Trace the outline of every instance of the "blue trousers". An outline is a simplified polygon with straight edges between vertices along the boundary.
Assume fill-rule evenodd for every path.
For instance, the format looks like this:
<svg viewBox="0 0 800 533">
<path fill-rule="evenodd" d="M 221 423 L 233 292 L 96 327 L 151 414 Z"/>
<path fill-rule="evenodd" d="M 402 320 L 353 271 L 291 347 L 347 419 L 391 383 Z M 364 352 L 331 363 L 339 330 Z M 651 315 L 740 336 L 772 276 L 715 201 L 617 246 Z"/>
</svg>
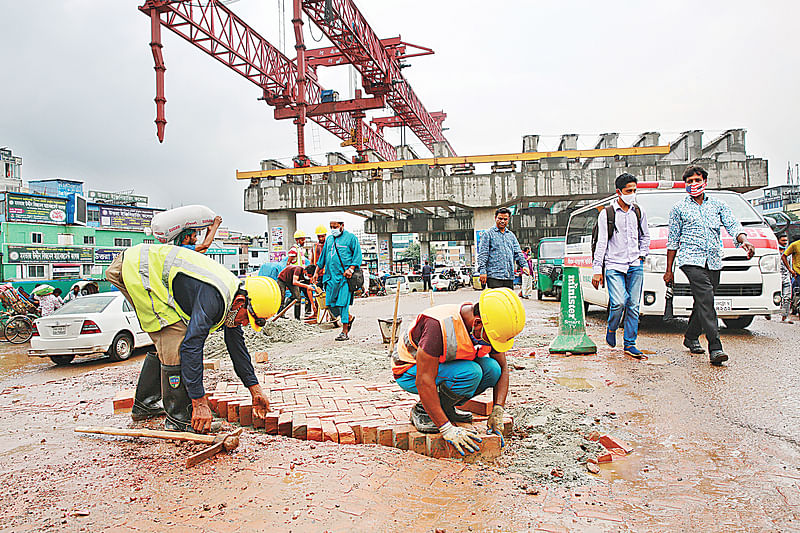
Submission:
<svg viewBox="0 0 800 533">
<path fill-rule="evenodd" d="M 614 332 L 619 327 L 623 312 L 625 313 L 624 326 L 624 347 L 635 346 L 638 334 L 639 316 L 639 307 L 642 295 L 643 277 L 643 263 L 639 260 L 635 265 L 629 266 L 627 273 L 606 269 L 605 279 L 609 294 L 608 331 Z"/>
<path fill-rule="evenodd" d="M 469 398 L 476 396 L 497 384 L 502 372 L 499 363 L 489 356 L 477 357 L 474 361 L 458 360 L 439 364 L 436 380 L 437 385 L 444 383 L 453 393 Z M 419 394 L 416 385 L 417 367 L 416 365 L 409 369 L 396 380 L 399 386 L 412 394 Z"/>
</svg>

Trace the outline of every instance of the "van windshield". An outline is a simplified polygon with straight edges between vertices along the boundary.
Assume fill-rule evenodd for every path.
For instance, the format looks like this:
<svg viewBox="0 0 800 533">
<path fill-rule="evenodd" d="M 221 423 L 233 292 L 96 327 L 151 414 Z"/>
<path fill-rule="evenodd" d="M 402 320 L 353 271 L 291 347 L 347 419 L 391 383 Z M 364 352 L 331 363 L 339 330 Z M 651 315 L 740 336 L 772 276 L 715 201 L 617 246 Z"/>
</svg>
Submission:
<svg viewBox="0 0 800 533">
<path fill-rule="evenodd" d="M 646 214 L 649 227 L 668 226 L 670 209 L 677 203 L 687 197 L 685 191 L 638 192 L 636 201 Z M 740 194 L 730 191 L 716 191 L 708 191 L 710 195 L 720 200 L 729 206 L 737 220 L 744 225 L 764 223 L 752 206 Z"/>
</svg>

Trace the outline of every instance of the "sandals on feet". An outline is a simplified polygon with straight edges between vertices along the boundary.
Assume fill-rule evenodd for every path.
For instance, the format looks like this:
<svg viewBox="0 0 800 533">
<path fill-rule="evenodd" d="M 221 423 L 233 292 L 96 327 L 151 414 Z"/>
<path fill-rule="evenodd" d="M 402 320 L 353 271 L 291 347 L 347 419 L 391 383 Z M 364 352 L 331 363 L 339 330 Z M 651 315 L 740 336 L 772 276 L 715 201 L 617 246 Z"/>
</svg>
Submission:
<svg viewBox="0 0 800 533">
<path fill-rule="evenodd" d="M 344 341 L 349 340 L 349 339 L 348 335 L 344 333 L 339 333 L 341 334 L 334 339 L 337 341 Z"/>
</svg>

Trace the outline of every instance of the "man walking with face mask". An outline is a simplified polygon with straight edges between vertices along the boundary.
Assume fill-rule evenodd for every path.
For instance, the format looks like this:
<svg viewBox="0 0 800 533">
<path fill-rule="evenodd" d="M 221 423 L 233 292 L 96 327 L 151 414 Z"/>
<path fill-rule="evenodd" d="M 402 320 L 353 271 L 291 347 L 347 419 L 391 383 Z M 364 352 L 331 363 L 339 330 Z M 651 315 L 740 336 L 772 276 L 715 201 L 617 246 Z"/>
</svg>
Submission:
<svg viewBox="0 0 800 533">
<path fill-rule="evenodd" d="M 644 354 L 635 346 L 638 334 L 639 308 L 642 294 L 643 276 L 643 264 L 649 252 L 650 238 L 645 214 L 635 202 L 637 183 L 637 178 L 628 173 L 624 173 L 616 178 L 615 184 L 617 196 L 612 203 L 599 213 L 597 225 L 597 239 L 593 257 L 593 275 L 592 284 L 596 288 L 607 284 L 609 296 L 608 321 L 606 341 L 610 347 L 616 347 L 616 331 L 620 324 L 624 312 L 624 333 L 623 342 L 625 353 L 640 359 Z"/>
<path fill-rule="evenodd" d="M 717 366 L 728 360 L 728 356 L 723 350 L 719 335 L 717 315 L 714 304 L 714 292 L 719 283 L 722 266 L 723 245 L 721 235 L 721 226 L 725 228 L 746 253 L 748 260 L 754 256 L 755 248 L 748 242 L 746 234 L 730 208 L 722 201 L 706 193 L 708 172 L 700 166 L 689 166 L 683 175 L 688 196 L 674 206 L 670 212 L 667 248 L 667 263 L 664 281 L 669 284 L 674 281 L 673 265 L 675 261 L 688 279 L 694 303 L 683 344 L 693 354 L 705 353 L 698 340 L 700 334 L 705 333 L 708 342 L 710 363 Z"/>
</svg>

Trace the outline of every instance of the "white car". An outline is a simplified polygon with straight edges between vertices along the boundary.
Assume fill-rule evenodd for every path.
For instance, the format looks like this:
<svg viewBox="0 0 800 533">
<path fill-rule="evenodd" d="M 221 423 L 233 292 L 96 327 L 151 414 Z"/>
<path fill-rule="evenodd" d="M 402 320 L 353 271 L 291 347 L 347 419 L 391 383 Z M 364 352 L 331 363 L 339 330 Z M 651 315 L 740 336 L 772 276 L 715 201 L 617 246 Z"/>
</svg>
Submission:
<svg viewBox="0 0 800 533">
<path fill-rule="evenodd" d="M 401 294 L 412 292 L 422 292 L 424 289 L 424 283 L 421 275 L 393 275 L 387 277 L 385 281 L 385 289 L 388 294 L 393 294 L 399 289 Z"/>
<path fill-rule="evenodd" d="M 34 321 L 34 331 L 29 352 L 29 357 L 48 357 L 59 366 L 69 364 L 75 357 L 107 353 L 112 360 L 117 361 L 128 359 L 135 348 L 154 344 L 149 335 L 143 331 L 134 311 L 121 292 L 107 292 L 98 294 L 83 296 L 66 303 L 52 314 Z"/>
<path fill-rule="evenodd" d="M 445 277 L 445 274 L 435 274 L 431 280 L 431 284 L 434 291 L 454 291 L 458 289 L 459 285 L 458 279 Z"/>
</svg>

